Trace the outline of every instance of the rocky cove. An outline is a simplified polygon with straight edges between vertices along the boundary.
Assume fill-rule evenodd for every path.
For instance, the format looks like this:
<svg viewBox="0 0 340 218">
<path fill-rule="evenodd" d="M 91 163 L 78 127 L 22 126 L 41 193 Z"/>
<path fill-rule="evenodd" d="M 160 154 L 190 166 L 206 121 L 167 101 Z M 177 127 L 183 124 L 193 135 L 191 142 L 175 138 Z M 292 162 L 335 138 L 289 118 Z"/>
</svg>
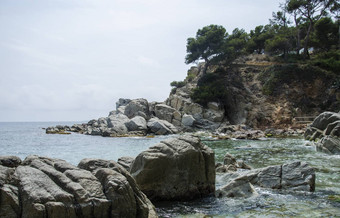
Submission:
<svg viewBox="0 0 340 218">
<path fill-rule="evenodd" d="M 340 114 L 333 112 L 327 112 L 316 115 L 319 110 L 314 107 L 315 119 L 306 129 L 306 125 L 298 123 L 294 118 L 301 110 L 293 106 L 288 100 L 292 93 L 276 100 L 259 94 L 261 86 L 257 78 L 260 67 L 245 64 L 248 60 L 244 60 L 226 76 L 228 94 L 225 101 L 211 101 L 203 105 L 194 102 L 191 95 L 204 76 L 201 70 L 203 65 L 189 69 L 185 85 L 175 87 L 165 102 L 149 102 L 145 99 L 119 99 L 114 110 L 106 117 L 91 120 L 83 124 L 53 126 L 46 129 L 46 134 L 69 134 L 74 131 L 85 135 L 111 137 L 152 137 L 160 135 L 176 135 L 160 142 L 142 152 L 135 157 L 121 157 L 117 161 L 94 158 L 86 158 L 74 165 L 58 158 L 39 156 L 29 156 L 22 160 L 14 156 L 1 156 L 1 194 L 0 215 L 8 217 L 25 217 L 33 215 L 39 217 L 167 217 L 187 215 L 202 217 L 206 215 L 219 216 L 306 216 L 333 216 L 339 213 L 339 147 L 338 141 Z M 303 135 L 312 142 L 307 142 L 302 139 Z M 235 78 L 246 79 L 242 81 L 234 81 Z M 218 73 L 211 69 L 211 74 Z M 236 72 L 242 77 L 236 77 Z"/>
<path fill-rule="evenodd" d="M 222 216 L 304 216 L 309 214 L 315 217 L 334 216 L 339 213 L 339 204 L 338 200 L 340 191 L 339 180 L 339 156 L 316 151 L 314 146 L 300 138 L 263 138 L 259 140 L 239 139 L 217 140 L 208 135 L 199 137 L 187 134 L 166 139 L 145 150 L 135 157 L 121 157 L 117 161 L 92 158 L 85 158 L 75 165 L 60 159 L 38 156 L 29 156 L 22 160 L 14 156 L 1 157 L 1 198 L 0 215 L 8 217 L 24 217 L 35 213 L 37 217 L 123 217 L 161 217 L 188 216 L 201 217 L 205 215 Z M 338 114 L 326 112 L 320 115 L 308 128 L 319 126 L 319 137 L 337 137 L 334 123 Z M 320 123 L 326 124 L 328 131 L 321 131 Z M 74 136 L 45 135 L 66 138 Z M 119 206 L 119 202 L 124 202 L 124 206 Z M 114 140 L 116 138 L 102 138 Z"/>
</svg>

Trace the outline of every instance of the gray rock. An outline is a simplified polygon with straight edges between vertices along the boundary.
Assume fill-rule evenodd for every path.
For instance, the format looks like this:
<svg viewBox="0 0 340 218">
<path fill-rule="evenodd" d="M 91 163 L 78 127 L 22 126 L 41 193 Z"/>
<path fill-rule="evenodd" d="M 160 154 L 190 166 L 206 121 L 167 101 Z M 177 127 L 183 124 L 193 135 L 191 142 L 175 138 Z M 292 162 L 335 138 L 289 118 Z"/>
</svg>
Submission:
<svg viewBox="0 0 340 218">
<path fill-rule="evenodd" d="M 122 167 L 128 171 L 130 171 L 130 168 L 132 164 L 135 159 L 134 157 L 122 157 L 118 159 L 117 163 L 121 165 Z"/>
<path fill-rule="evenodd" d="M 318 142 L 313 144 L 315 144 L 318 151 L 321 151 L 330 154 L 340 154 L 340 114 L 332 112 L 324 112 L 314 119 L 313 123 L 309 126 L 307 128 L 304 134 L 305 139 L 313 141 L 317 141 Z"/>
<path fill-rule="evenodd" d="M 122 106 L 126 106 L 127 104 L 131 102 L 131 100 L 130 99 L 126 99 L 120 98 L 116 103 L 116 110 L 118 110 L 118 108 Z"/>
<path fill-rule="evenodd" d="M 157 135 L 161 135 L 174 134 L 178 133 L 178 129 L 172 124 L 164 120 L 161 120 L 157 118 L 152 118 L 148 121 L 147 126 L 152 134 L 153 133 Z"/>
<path fill-rule="evenodd" d="M 130 121 L 125 123 L 125 124 L 128 129 L 128 131 L 147 131 L 147 123 L 145 119 L 143 117 L 139 116 L 134 116 L 136 117 L 133 117 Z"/>
<path fill-rule="evenodd" d="M 219 110 L 217 111 L 209 109 L 207 110 L 205 110 L 203 114 L 203 118 L 204 118 L 210 121 L 215 122 L 221 122 L 224 118 L 224 110 Z"/>
<path fill-rule="evenodd" d="M 340 120 L 340 114 L 332 112 L 323 112 L 318 116 L 316 117 L 310 126 L 316 128 L 320 130 L 325 130 L 328 125 L 329 124 L 335 121 Z"/>
<path fill-rule="evenodd" d="M 111 161 L 99 159 L 82 159 L 78 165 L 79 168 L 84 169 L 90 171 L 95 174 L 105 188 L 105 194 L 112 197 L 108 198 L 115 203 L 117 204 L 113 206 L 116 210 L 112 210 L 112 214 L 118 215 L 120 216 L 112 216 L 115 217 L 124 217 L 128 214 L 128 217 L 135 217 L 126 213 L 132 212 L 130 207 L 134 207 L 136 210 L 136 217 L 157 217 L 154 206 L 153 205 L 143 192 L 141 192 L 136 182 L 129 172 L 127 171 L 120 165 L 114 161 Z M 135 199 L 136 203 L 130 202 L 126 199 Z M 134 197 L 131 196 L 131 188 L 134 193 Z M 117 194 L 114 193 L 114 190 L 117 190 Z M 122 177 L 120 175 L 124 176 L 126 180 Z M 120 205 L 124 203 L 128 205 Z"/>
<path fill-rule="evenodd" d="M 224 165 L 236 165 L 237 161 L 236 160 L 231 154 L 227 153 L 224 157 Z"/>
<path fill-rule="evenodd" d="M 178 200 L 193 199 L 214 192 L 215 186 L 214 152 L 209 148 L 201 143 L 199 137 L 189 136 L 182 136 L 165 140 L 143 152 L 137 156 L 131 167 L 130 172 L 135 179 L 141 189 L 150 199 L 159 200 Z"/>
<path fill-rule="evenodd" d="M 29 156 L 20 164 L 15 164 L 15 168 L 7 167 L 0 165 L 0 217 L 110 217 L 157 217 L 155 210 L 152 204 L 140 190 L 130 174 L 116 163 L 107 161 L 90 159 L 90 161 L 83 160 L 81 166 L 87 166 L 89 162 L 93 162 L 92 166 L 100 166 L 90 170 L 78 168 L 62 160 L 35 156 Z M 107 164 L 97 164 L 97 162 L 103 163 Z"/>
<path fill-rule="evenodd" d="M 196 120 L 195 119 L 192 115 L 189 115 L 185 114 L 182 116 L 182 120 L 181 122 L 183 126 L 191 127 L 194 126 Z"/>
<path fill-rule="evenodd" d="M 141 116 L 147 120 L 149 119 L 150 115 L 148 102 L 146 99 L 142 99 L 135 99 L 130 101 L 125 107 L 124 114 L 130 119 L 136 116 Z"/>
<path fill-rule="evenodd" d="M 331 136 L 326 136 L 321 139 L 321 140 L 316 143 L 315 144 L 318 151 L 321 151 L 330 154 L 340 154 L 340 138 Z"/>
<path fill-rule="evenodd" d="M 157 117 L 162 120 L 165 120 L 171 123 L 173 119 L 173 114 L 177 110 L 165 104 L 156 104 L 155 107 L 155 112 L 154 110 L 156 117 Z"/>
<path fill-rule="evenodd" d="M 21 159 L 19 157 L 13 156 L 0 156 L 0 165 L 7 167 L 16 167 L 20 165 L 21 163 Z"/>
<path fill-rule="evenodd" d="M 220 104 L 216 102 L 208 102 L 207 107 L 212 110 L 217 111 L 221 110 L 220 109 Z"/>
<path fill-rule="evenodd" d="M 108 127 L 112 129 L 111 130 L 110 132 L 114 132 L 118 134 L 127 134 L 128 130 L 127 126 L 126 128 L 126 122 L 127 124 L 130 120 L 128 117 L 122 114 L 115 114 L 117 115 L 113 115 L 109 117 L 108 118 Z"/>
<path fill-rule="evenodd" d="M 315 170 L 311 167 L 309 167 L 307 163 L 295 162 L 281 165 L 271 166 L 263 168 L 253 170 L 231 173 L 224 175 L 223 179 L 227 184 L 236 181 L 242 181 L 242 185 L 246 180 L 247 181 L 256 186 L 259 186 L 264 188 L 279 189 L 295 190 L 306 191 L 315 191 Z"/>
<path fill-rule="evenodd" d="M 215 192 L 215 196 L 220 198 L 221 197 L 248 197 L 259 194 L 255 191 L 255 190 L 252 184 L 248 181 L 243 178 L 245 177 L 241 177 L 234 180 L 221 188 Z"/>
</svg>

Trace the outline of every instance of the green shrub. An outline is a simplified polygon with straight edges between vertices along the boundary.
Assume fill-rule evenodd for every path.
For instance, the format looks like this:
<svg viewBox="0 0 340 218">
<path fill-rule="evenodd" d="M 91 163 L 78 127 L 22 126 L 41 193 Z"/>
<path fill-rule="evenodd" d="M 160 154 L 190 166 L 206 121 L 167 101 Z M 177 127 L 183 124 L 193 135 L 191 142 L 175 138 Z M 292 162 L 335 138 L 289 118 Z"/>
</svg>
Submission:
<svg viewBox="0 0 340 218">
<path fill-rule="evenodd" d="M 174 81 L 170 83 L 171 86 L 176 88 L 180 88 L 186 85 L 186 82 L 182 81 Z"/>
<path fill-rule="evenodd" d="M 328 79 L 333 76 L 326 71 L 316 66 L 308 64 L 300 65 L 302 64 L 283 64 L 279 65 L 275 65 L 269 68 L 268 68 L 259 75 L 259 78 L 263 85 L 262 91 L 266 95 L 278 95 L 283 84 L 289 84 L 295 82 L 305 83 L 305 82 L 309 83 L 318 78 Z"/>
<path fill-rule="evenodd" d="M 223 79 L 220 78 L 218 74 L 214 73 L 210 73 L 212 74 L 207 74 L 200 79 L 197 84 L 198 85 L 193 91 L 191 95 L 192 100 L 197 103 L 202 104 L 200 105 L 206 106 L 208 102 L 213 102 L 211 101 L 220 102 L 224 102 L 227 96 L 227 91 L 224 84 Z"/>
<path fill-rule="evenodd" d="M 317 55 L 311 60 L 311 64 L 315 66 L 317 66 L 321 68 L 332 72 L 338 75 L 340 75 L 340 51 L 338 50 L 334 51 L 333 51 L 321 53 Z"/>
</svg>

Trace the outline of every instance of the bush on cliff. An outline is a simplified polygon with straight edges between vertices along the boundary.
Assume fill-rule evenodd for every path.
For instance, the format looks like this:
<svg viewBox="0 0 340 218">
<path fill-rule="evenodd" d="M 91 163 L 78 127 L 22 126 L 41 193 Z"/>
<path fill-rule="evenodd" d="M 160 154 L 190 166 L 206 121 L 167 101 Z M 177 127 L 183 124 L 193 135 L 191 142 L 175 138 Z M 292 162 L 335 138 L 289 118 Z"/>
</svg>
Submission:
<svg viewBox="0 0 340 218">
<path fill-rule="evenodd" d="M 270 67 L 265 70 L 260 74 L 259 78 L 263 85 L 262 91 L 266 95 L 271 95 L 275 96 L 280 94 L 282 90 L 281 89 L 283 84 L 290 84 L 294 82 L 305 83 L 310 83 L 316 79 L 320 78 L 324 80 L 330 80 L 335 79 L 335 75 L 332 73 L 324 70 L 319 67 L 308 64 L 300 65 L 302 64 L 281 64 L 279 65 L 275 65 Z"/>
<path fill-rule="evenodd" d="M 193 91 L 191 95 L 191 99 L 195 102 L 204 106 L 206 106 L 208 102 L 213 102 L 211 101 L 220 102 L 224 103 L 223 102 L 225 98 L 226 100 L 227 92 L 223 79 L 221 79 L 221 74 L 216 72 L 212 73 L 206 74 L 198 81 L 197 86 Z"/>
</svg>

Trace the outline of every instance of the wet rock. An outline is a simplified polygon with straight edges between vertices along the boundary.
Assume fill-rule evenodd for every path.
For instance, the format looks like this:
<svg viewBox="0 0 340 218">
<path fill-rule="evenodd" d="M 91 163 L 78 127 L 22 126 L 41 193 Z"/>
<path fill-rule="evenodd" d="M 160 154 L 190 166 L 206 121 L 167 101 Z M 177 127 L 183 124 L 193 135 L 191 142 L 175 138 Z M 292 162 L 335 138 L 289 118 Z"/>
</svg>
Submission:
<svg viewBox="0 0 340 218">
<path fill-rule="evenodd" d="M 214 152 L 209 148 L 201 143 L 199 137 L 189 136 L 182 136 L 180 137 L 168 139 L 159 143 L 138 155 L 132 165 L 130 171 L 141 189 L 150 199 L 157 200 L 181 200 L 197 198 L 208 194 L 214 192 L 215 188 L 215 173 Z"/>
<path fill-rule="evenodd" d="M 248 197 L 259 194 L 255 191 L 255 190 L 252 184 L 248 181 L 241 177 L 242 178 L 238 178 L 224 186 L 215 192 L 215 196 L 218 197 Z"/>
<path fill-rule="evenodd" d="M 326 136 L 321 139 L 321 140 L 316 143 L 315 144 L 318 151 L 321 151 L 330 154 L 340 154 L 340 138 L 336 137 L 328 136 Z"/>
<path fill-rule="evenodd" d="M 223 179 L 227 184 L 234 181 L 242 181 L 243 185 L 243 181 L 247 181 L 255 186 L 259 186 L 264 188 L 279 189 L 295 190 L 304 191 L 315 191 L 315 170 L 307 164 L 298 161 L 296 162 L 280 165 L 271 166 L 263 168 L 253 170 L 236 172 L 234 173 L 229 173 L 224 176 Z"/>
</svg>

